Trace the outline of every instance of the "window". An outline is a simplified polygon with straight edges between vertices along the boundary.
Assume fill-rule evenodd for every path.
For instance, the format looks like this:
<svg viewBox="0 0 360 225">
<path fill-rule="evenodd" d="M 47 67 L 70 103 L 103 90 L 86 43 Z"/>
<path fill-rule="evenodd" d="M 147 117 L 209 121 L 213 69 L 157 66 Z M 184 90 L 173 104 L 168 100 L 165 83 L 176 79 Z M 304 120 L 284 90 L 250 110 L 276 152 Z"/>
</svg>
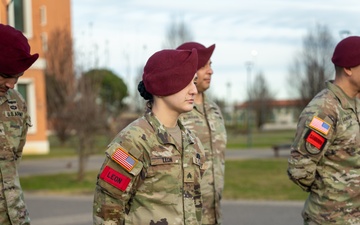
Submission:
<svg viewBox="0 0 360 225">
<path fill-rule="evenodd" d="M 14 27 L 19 30 L 23 32 L 25 32 L 25 27 L 24 12 L 24 4 L 23 0 L 14 0 L 13 6 L 14 14 Z"/>
<path fill-rule="evenodd" d="M 36 119 L 35 91 L 34 82 L 32 79 L 26 78 L 20 78 L 16 86 L 17 91 L 18 90 L 25 100 L 27 104 L 28 110 L 28 112 L 31 118 L 32 127 L 29 127 L 28 132 L 29 133 L 35 133 L 37 128 L 36 125 Z"/>
<path fill-rule="evenodd" d="M 23 97 L 28 104 L 28 99 L 27 86 L 26 84 L 18 84 L 17 87 L 17 89 Z"/>
<path fill-rule="evenodd" d="M 8 14 L 9 20 L 9 25 L 10 25 L 23 32 L 26 37 L 28 38 L 32 37 L 32 13 L 31 8 L 32 0 L 13 0 L 9 5 L 9 16 Z"/>
<path fill-rule="evenodd" d="M 48 48 L 48 37 L 46 32 L 42 32 L 44 33 L 41 33 L 41 40 L 42 48 L 43 52 L 47 52 Z"/>
<path fill-rule="evenodd" d="M 47 16 L 46 5 L 45 7 L 44 5 L 40 7 L 40 22 L 41 26 L 45 26 L 47 23 Z"/>
</svg>

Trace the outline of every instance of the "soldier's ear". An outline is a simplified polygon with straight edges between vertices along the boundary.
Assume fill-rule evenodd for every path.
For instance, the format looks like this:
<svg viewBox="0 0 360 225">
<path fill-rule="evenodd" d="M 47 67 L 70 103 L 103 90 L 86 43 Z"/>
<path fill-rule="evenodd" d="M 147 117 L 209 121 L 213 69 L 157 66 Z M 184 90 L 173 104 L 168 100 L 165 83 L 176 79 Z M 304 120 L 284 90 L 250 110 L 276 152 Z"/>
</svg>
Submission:
<svg viewBox="0 0 360 225">
<path fill-rule="evenodd" d="M 352 76 L 352 72 L 351 68 L 343 68 L 343 69 L 345 73 L 346 74 L 350 76 Z"/>
</svg>

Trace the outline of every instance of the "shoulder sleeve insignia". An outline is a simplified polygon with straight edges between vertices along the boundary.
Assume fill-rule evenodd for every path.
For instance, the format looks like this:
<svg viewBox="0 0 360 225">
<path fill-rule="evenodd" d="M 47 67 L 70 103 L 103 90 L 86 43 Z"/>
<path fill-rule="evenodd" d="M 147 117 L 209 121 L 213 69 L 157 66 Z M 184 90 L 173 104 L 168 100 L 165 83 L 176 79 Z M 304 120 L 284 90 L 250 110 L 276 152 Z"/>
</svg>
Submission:
<svg viewBox="0 0 360 225">
<path fill-rule="evenodd" d="M 131 180 L 131 179 L 120 173 L 112 168 L 108 166 L 106 166 L 100 175 L 100 178 L 106 182 L 119 189 L 123 191 L 125 191 L 127 187 Z"/>
<path fill-rule="evenodd" d="M 132 156 L 126 151 L 120 147 L 116 149 L 111 156 L 112 159 L 121 166 L 129 172 L 132 170 L 138 161 L 137 159 L 136 159 Z"/>
<path fill-rule="evenodd" d="M 309 125 L 309 127 L 310 127 L 325 135 L 327 135 L 331 127 L 331 125 L 316 116 L 314 116 Z"/>
<path fill-rule="evenodd" d="M 312 154 L 316 154 L 320 153 L 323 148 L 325 145 L 327 141 L 324 137 L 312 130 L 309 130 L 309 131 L 305 137 L 306 142 L 310 144 L 314 147 L 310 147 L 310 146 L 306 148 L 308 152 Z"/>
</svg>

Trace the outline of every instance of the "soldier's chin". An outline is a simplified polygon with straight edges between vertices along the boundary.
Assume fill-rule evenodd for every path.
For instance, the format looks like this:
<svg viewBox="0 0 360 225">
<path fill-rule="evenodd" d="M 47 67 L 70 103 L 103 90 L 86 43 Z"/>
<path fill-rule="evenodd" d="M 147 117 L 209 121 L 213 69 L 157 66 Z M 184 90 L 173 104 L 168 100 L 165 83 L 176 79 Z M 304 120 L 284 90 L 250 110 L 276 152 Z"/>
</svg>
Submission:
<svg viewBox="0 0 360 225">
<path fill-rule="evenodd" d="M 2 97 L 6 95 L 7 91 L 6 89 L 6 91 L 1 89 L 0 90 L 0 97 Z"/>
<path fill-rule="evenodd" d="M 189 104 L 189 106 L 188 106 L 184 108 L 183 107 L 182 113 L 184 113 L 192 111 L 193 107 L 193 104 Z"/>
</svg>

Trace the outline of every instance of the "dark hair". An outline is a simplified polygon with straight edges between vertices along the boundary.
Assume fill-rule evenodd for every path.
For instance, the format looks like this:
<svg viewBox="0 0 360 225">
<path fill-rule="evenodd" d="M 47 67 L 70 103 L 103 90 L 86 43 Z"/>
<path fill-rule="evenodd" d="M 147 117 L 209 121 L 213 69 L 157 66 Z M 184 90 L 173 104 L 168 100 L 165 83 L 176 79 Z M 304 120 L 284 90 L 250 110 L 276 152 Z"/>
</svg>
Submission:
<svg viewBox="0 0 360 225">
<path fill-rule="evenodd" d="M 344 68 L 339 66 L 336 66 L 335 64 L 335 75 L 338 76 L 342 75 L 342 74 L 344 70 Z"/>
<path fill-rule="evenodd" d="M 147 91 L 143 82 L 144 81 L 140 81 L 138 85 L 138 90 L 140 94 L 145 100 L 149 100 L 153 98 L 152 94 L 151 94 Z"/>
<path fill-rule="evenodd" d="M 143 82 L 144 81 L 140 81 L 138 85 L 138 90 L 141 96 L 146 100 L 148 100 L 147 104 L 146 104 L 148 108 L 151 108 L 153 101 L 153 95 L 147 91 Z"/>
</svg>

